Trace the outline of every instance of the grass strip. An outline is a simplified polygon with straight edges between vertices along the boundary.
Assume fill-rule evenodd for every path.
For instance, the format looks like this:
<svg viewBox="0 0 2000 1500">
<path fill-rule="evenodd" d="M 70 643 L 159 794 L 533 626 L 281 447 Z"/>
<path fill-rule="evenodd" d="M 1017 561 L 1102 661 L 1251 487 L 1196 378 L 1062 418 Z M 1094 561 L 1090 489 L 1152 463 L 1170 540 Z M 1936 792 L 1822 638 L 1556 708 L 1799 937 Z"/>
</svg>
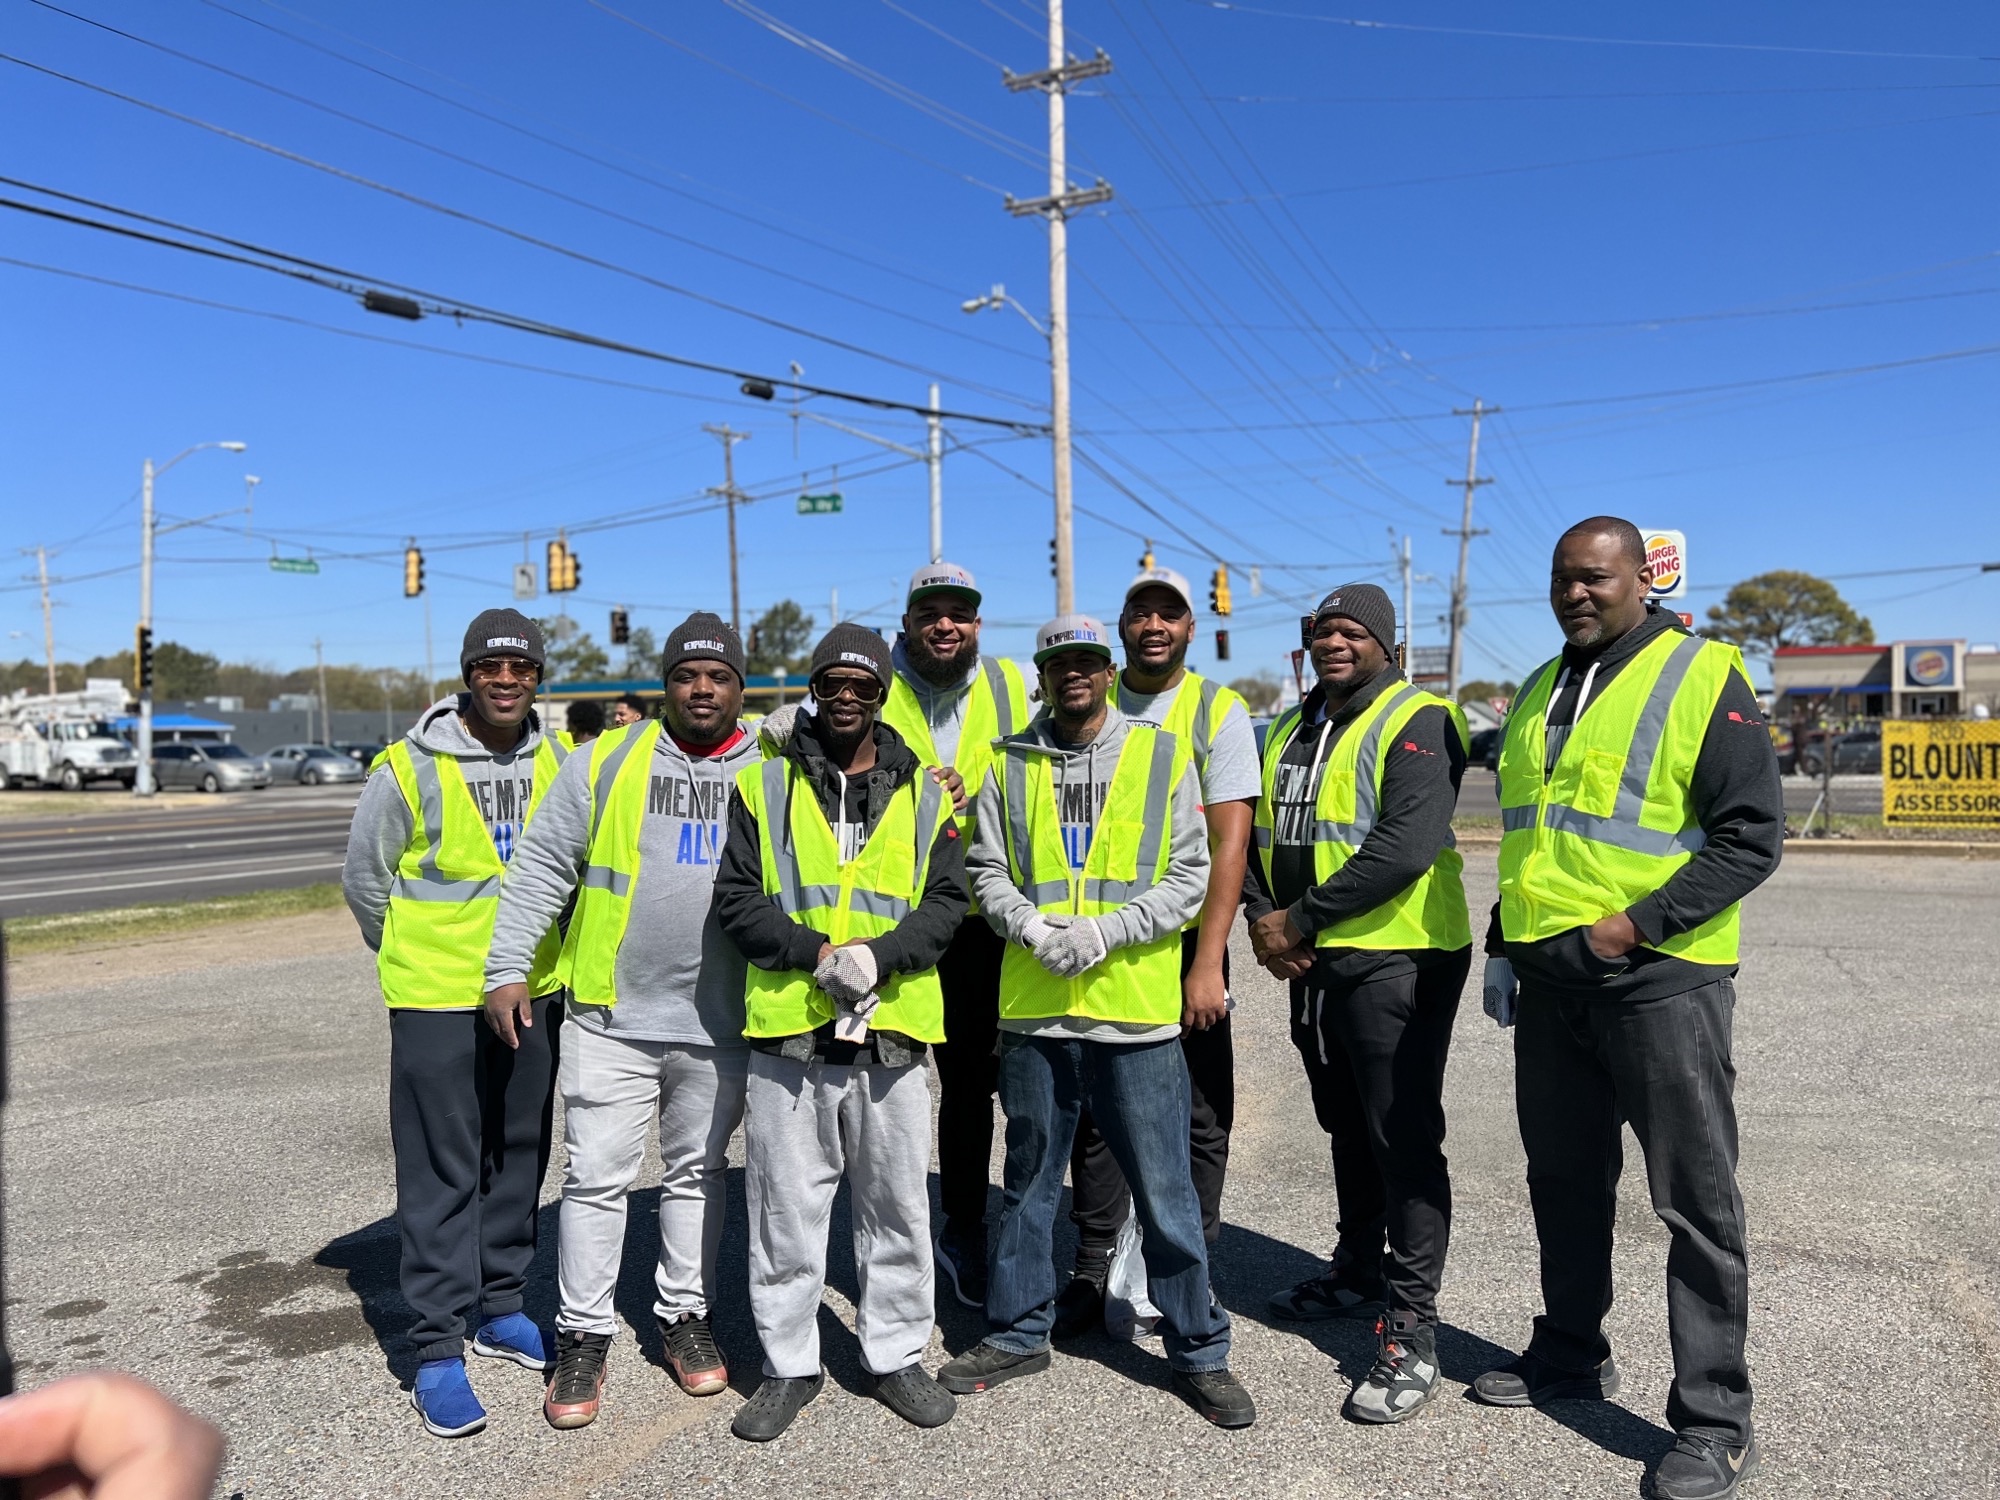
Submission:
<svg viewBox="0 0 2000 1500">
<path fill-rule="evenodd" d="M 340 907 L 344 899 L 337 883 L 322 883 L 300 887 L 236 894 L 179 902 L 149 904 L 76 913 L 23 917 L 5 923 L 8 954 L 17 956 L 174 935 L 214 925 L 305 914 Z"/>
</svg>

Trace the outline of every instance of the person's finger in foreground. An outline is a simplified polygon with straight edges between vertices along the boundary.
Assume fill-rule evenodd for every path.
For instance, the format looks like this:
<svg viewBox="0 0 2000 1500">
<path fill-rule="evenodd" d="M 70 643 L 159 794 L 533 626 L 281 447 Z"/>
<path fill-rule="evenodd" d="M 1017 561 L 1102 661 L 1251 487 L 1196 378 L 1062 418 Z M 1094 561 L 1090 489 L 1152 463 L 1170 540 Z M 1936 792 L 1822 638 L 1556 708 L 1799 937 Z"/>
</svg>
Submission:
<svg viewBox="0 0 2000 1500">
<path fill-rule="evenodd" d="M 148 1384 L 128 1376 L 105 1372 L 74 1376 L 0 1402 L 0 1475 L 21 1477 L 29 1500 L 61 1496 L 89 1497 L 93 1500 L 201 1500 L 210 1494 L 223 1454 L 223 1438 L 213 1425 L 183 1410 Z"/>
</svg>

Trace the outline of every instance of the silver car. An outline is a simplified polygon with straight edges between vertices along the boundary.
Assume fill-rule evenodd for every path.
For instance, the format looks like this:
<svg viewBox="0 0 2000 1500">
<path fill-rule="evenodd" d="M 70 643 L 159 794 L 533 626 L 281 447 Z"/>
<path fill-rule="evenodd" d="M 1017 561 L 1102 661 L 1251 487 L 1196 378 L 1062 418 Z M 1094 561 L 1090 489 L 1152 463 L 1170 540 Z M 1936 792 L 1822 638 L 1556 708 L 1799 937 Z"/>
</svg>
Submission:
<svg viewBox="0 0 2000 1500">
<path fill-rule="evenodd" d="M 321 744 L 291 744 L 264 752 L 263 758 L 269 767 L 272 780 L 279 782 L 295 781 L 308 785 L 363 781 L 367 768 L 335 747 Z"/>
<path fill-rule="evenodd" d="M 231 743 L 192 741 L 157 745 L 153 757 L 155 780 L 160 787 L 188 787 L 211 793 L 260 789 L 270 785 L 271 776 L 263 761 Z"/>
</svg>

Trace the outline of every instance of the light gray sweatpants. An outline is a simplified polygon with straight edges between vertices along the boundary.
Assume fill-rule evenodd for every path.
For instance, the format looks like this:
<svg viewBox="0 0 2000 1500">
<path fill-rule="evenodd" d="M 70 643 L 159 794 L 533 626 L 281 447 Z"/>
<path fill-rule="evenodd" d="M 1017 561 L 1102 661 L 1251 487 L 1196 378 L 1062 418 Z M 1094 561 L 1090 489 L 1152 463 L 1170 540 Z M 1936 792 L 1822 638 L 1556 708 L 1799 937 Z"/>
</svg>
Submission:
<svg viewBox="0 0 2000 1500">
<path fill-rule="evenodd" d="M 890 1069 L 870 1062 L 848 1067 L 802 1062 L 754 1050 L 750 1054 L 746 1118 L 746 1193 L 750 1223 L 749 1297 L 769 1378 L 803 1378 L 821 1373 L 818 1317 L 824 1288 L 831 1209 L 843 1171 L 850 1182 L 853 1249 L 859 1292 L 856 1323 L 863 1368 L 876 1375 L 888 1375 L 917 1362 L 927 1346 L 934 1322 L 934 1283 L 927 1178 L 931 1131 L 930 1093 L 922 1062 Z"/>
<path fill-rule="evenodd" d="M 661 1317 L 708 1313 L 716 1281 L 716 1266 L 726 1207 L 725 1172 L 728 1141 L 743 1116 L 747 1049 L 623 1039 L 579 1025 L 566 1026 L 559 1068 L 568 1162 L 560 1214 L 558 1329 L 605 1334 L 615 1333 L 614 1298 L 625 1234 L 628 1194 L 641 1164 L 648 1130 L 657 1117 L 663 1170 L 659 1207 L 660 1245 L 655 1310 Z"/>
</svg>

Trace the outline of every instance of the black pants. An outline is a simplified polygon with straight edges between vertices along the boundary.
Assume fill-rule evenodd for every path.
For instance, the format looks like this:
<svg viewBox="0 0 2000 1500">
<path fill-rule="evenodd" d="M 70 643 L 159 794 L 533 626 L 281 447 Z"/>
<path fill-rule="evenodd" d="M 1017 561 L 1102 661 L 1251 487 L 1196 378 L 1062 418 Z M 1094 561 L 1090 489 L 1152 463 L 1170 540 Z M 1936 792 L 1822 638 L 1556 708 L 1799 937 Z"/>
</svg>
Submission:
<svg viewBox="0 0 2000 1500">
<path fill-rule="evenodd" d="M 1472 956 L 1469 948 L 1448 953 L 1385 954 L 1380 963 L 1357 974 L 1354 950 L 1332 949 L 1302 978 L 1291 983 L 1292 1035 L 1305 1066 L 1319 1124 L 1329 1134 L 1339 1216 L 1338 1243 L 1358 1282 L 1381 1280 L 1390 1309 L 1408 1311 L 1426 1323 L 1436 1322 L 1436 1300 L 1448 1248 L 1452 1205 L 1448 1167 L 1442 1148 L 1446 1130 L 1442 1091 L 1451 1033 Z"/>
<path fill-rule="evenodd" d="M 1000 971 L 1006 943 L 980 915 L 965 918 L 938 965 L 944 1004 L 946 1040 L 932 1047 L 939 1087 L 938 1142 L 940 1193 L 947 1228 L 960 1237 L 979 1239 L 984 1233 L 994 1126 L 994 1101 L 998 1080 L 998 1015 Z"/>
<path fill-rule="evenodd" d="M 1206 1030 L 1190 1030 L 1180 1038 L 1190 1081 L 1190 1157 L 1192 1178 L 1200 1202 L 1205 1243 L 1213 1246 L 1221 1235 L 1221 1207 L 1234 1113 L 1233 1045 L 1228 1016 Z M 1104 1138 L 1086 1110 L 1080 1117 L 1071 1155 L 1072 1221 L 1079 1229 L 1079 1249 L 1110 1249 L 1131 1207 L 1128 1186 Z M 1191 930 L 1182 935 L 1181 978 L 1193 967 L 1199 931 Z M 1228 981 L 1228 955 L 1224 952 L 1224 980 Z"/>
<path fill-rule="evenodd" d="M 1540 1252 L 1544 1314 L 1536 1319 L 1531 1349 L 1557 1367 L 1581 1371 L 1611 1352 L 1600 1325 L 1613 1297 L 1611 1265 L 1617 1184 L 1622 1170 L 1621 1121 L 1630 1123 L 1644 1154 L 1652 1206 L 1671 1231 L 1667 1265 L 1668 1324 L 1676 1373 L 1666 1408 L 1672 1427 L 1737 1447 L 1748 1440 L 1751 1396 L 1745 1353 L 1748 1305 L 1744 1207 L 1735 1180 L 1737 1149 L 1732 1051 L 1733 982 L 1726 978 L 1677 994 L 1640 1002 L 1560 998 L 1523 984 L 1516 1034 L 1517 1106 Z"/>
<path fill-rule="evenodd" d="M 538 1198 L 549 1161 L 561 1003 L 559 994 L 534 1001 L 534 1026 L 519 1031 L 520 1050 L 509 1050 L 479 1013 L 391 1009 L 390 1111 L 401 1244 L 400 1290 L 418 1317 L 411 1333 L 419 1361 L 462 1357 L 469 1315 L 490 1319 L 521 1309 L 525 1277 L 536 1250 Z"/>
</svg>

